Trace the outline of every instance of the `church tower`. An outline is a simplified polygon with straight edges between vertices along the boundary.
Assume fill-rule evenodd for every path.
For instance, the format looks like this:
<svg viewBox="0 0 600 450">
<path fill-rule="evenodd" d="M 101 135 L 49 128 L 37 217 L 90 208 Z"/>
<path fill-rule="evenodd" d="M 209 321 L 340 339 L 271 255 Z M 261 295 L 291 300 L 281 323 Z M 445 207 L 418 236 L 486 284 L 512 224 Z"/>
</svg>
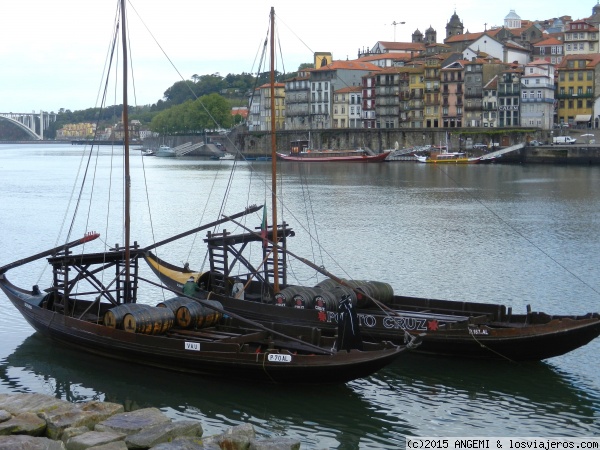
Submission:
<svg viewBox="0 0 600 450">
<path fill-rule="evenodd" d="M 425 42 L 428 44 L 435 44 L 437 41 L 437 34 L 435 30 L 430 26 L 425 32 Z"/>
<path fill-rule="evenodd" d="M 423 42 L 423 35 L 418 28 L 412 35 L 412 43 L 418 43 Z"/>
<path fill-rule="evenodd" d="M 455 11 L 446 26 L 446 38 L 448 38 L 456 35 L 460 35 L 464 33 L 464 27 L 462 22 L 458 16 Z"/>
</svg>

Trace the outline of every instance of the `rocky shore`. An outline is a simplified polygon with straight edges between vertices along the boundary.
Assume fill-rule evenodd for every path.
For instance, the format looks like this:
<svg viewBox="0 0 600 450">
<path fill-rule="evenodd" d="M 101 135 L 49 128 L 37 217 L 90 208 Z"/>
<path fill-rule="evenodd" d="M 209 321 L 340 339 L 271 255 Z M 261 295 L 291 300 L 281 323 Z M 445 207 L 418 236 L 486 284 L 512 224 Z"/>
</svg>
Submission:
<svg viewBox="0 0 600 450">
<path fill-rule="evenodd" d="M 147 408 L 125 413 L 123 406 L 115 403 L 93 401 L 82 403 L 72 403 L 43 394 L 0 394 L 0 450 L 115 450 L 138 449 L 169 450 L 300 450 L 300 442 L 286 438 L 258 439 L 251 424 L 232 427 L 222 434 L 204 437 L 200 422 L 189 420 L 173 421 L 156 408 Z"/>
</svg>

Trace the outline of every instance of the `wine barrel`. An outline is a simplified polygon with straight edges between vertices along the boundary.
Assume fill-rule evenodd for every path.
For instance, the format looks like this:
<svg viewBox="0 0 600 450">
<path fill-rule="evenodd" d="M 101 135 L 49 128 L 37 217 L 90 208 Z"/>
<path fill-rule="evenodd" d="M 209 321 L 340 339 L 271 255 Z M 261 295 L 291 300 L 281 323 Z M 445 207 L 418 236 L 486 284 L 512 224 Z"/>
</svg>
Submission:
<svg viewBox="0 0 600 450">
<path fill-rule="evenodd" d="M 175 318 L 177 325 L 183 328 L 200 328 L 209 327 L 218 323 L 222 317 L 222 313 L 204 304 L 212 305 L 222 309 L 222 305 L 220 302 L 213 300 L 204 300 L 201 302 L 192 300 L 191 302 L 181 305 L 175 313 Z"/>
<path fill-rule="evenodd" d="M 323 290 L 318 288 L 302 287 L 292 296 L 292 306 L 297 309 L 312 309 L 314 304 L 314 300 L 315 296 L 319 294 Z"/>
<path fill-rule="evenodd" d="M 103 319 L 103 324 L 108 327 L 122 329 L 123 327 L 123 322 L 125 315 L 129 313 L 134 311 L 143 309 L 152 308 L 152 306 L 144 304 L 132 303 L 128 303 L 126 304 L 122 304 L 112 308 L 105 313 Z"/>
<path fill-rule="evenodd" d="M 356 286 L 358 303 L 358 307 L 364 307 L 372 304 L 371 298 L 388 305 L 393 299 L 393 289 L 391 285 L 387 283 L 374 281 L 367 281 Z"/>
<path fill-rule="evenodd" d="M 306 289 L 301 286 L 288 286 L 279 292 L 275 294 L 275 306 L 293 306 L 293 297 L 303 289 Z"/>
<path fill-rule="evenodd" d="M 174 297 L 166 300 L 157 304 L 156 307 L 162 307 L 170 309 L 175 314 L 178 308 L 191 302 L 196 302 L 192 299 L 187 297 L 183 297 L 177 296 L 179 297 Z"/>
<path fill-rule="evenodd" d="M 338 303 L 339 300 L 333 290 L 320 290 L 315 296 L 313 300 L 313 308 L 320 311 L 337 311 Z"/>
<path fill-rule="evenodd" d="M 129 312 L 124 316 L 123 323 L 123 327 L 126 332 L 137 333 L 152 335 L 162 334 L 169 330 L 173 325 L 175 317 L 174 313 L 169 308 L 159 307 L 150 307 Z"/>
<path fill-rule="evenodd" d="M 330 290 L 336 297 L 337 301 L 336 304 L 336 308 L 343 295 L 349 295 L 352 305 L 356 307 L 358 303 L 358 299 L 357 294 L 352 288 L 347 286 L 340 285 Z"/>
<path fill-rule="evenodd" d="M 317 284 L 314 286 L 320 288 L 327 290 L 332 289 L 340 285 L 339 283 L 330 278 L 328 278 L 321 281 Z"/>
</svg>

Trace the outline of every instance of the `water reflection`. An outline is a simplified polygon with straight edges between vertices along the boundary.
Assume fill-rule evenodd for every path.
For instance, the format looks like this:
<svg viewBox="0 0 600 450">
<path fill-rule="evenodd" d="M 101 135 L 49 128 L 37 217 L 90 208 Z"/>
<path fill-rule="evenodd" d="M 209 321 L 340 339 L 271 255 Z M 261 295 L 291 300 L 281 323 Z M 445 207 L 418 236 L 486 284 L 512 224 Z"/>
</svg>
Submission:
<svg viewBox="0 0 600 450">
<path fill-rule="evenodd" d="M 371 448 L 380 448 L 389 438 L 378 431 L 390 418 L 388 414 L 374 409 L 362 396 L 348 385 L 318 386 L 299 385 L 291 386 L 226 382 L 103 359 L 79 351 L 61 348 L 34 333 L 25 339 L 12 354 L 0 361 L 0 381 L 4 391 L 43 393 L 73 402 L 96 400 L 122 403 L 127 411 L 147 407 L 159 407 L 173 418 L 190 418 L 200 420 L 207 434 L 217 433 L 230 426 L 246 423 L 252 423 L 260 435 L 267 436 L 288 436 L 300 439 L 304 449 L 314 445 L 338 448 L 359 448 L 359 443 L 370 442 Z M 399 429 L 392 432 L 399 436 Z"/>
<path fill-rule="evenodd" d="M 384 409 L 400 416 L 412 416 L 411 423 L 420 423 L 418 434 L 432 436 L 476 436 L 571 435 L 590 436 L 600 434 L 600 396 L 596 389 L 586 387 L 579 377 L 564 371 L 547 362 L 517 364 L 500 362 L 461 361 L 448 358 L 437 358 L 415 355 L 410 356 L 371 377 L 368 382 L 356 382 L 356 389 Z M 390 402 L 389 398 L 403 398 L 402 402 Z"/>
</svg>

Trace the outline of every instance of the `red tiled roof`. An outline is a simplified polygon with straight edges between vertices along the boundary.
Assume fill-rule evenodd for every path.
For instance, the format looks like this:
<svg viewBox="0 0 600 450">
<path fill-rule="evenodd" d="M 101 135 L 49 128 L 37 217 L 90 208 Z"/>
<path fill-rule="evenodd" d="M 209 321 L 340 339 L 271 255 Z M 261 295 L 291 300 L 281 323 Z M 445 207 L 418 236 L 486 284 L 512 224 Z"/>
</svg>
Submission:
<svg viewBox="0 0 600 450">
<path fill-rule="evenodd" d="M 350 87 L 345 87 L 334 91 L 337 93 L 344 93 L 361 92 L 362 90 L 362 86 L 348 86 Z"/>
<path fill-rule="evenodd" d="M 399 53 L 393 52 L 395 53 L 389 53 L 375 54 L 362 57 L 355 60 L 357 61 L 366 62 L 384 60 L 388 59 L 397 60 L 410 60 L 413 56 L 409 53 Z"/>
<path fill-rule="evenodd" d="M 379 44 L 386 48 L 387 50 L 404 51 L 425 51 L 425 43 L 401 42 L 395 42 L 379 41 Z"/>
<path fill-rule="evenodd" d="M 564 42 L 560 41 L 554 37 L 551 37 L 533 44 L 535 47 L 550 46 L 562 45 L 563 43 Z"/>
<path fill-rule="evenodd" d="M 484 34 L 483 32 L 478 32 L 480 33 L 468 33 L 456 35 L 450 37 L 444 40 L 445 43 L 463 42 L 476 40 Z"/>
<path fill-rule="evenodd" d="M 380 67 L 371 63 L 355 60 L 349 61 L 345 61 L 337 60 L 339 61 L 334 61 L 329 64 L 325 66 L 320 67 L 315 71 L 338 70 L 358 70 L 375 71 L 379 71 L 382 69 Z"/>
</svg>

